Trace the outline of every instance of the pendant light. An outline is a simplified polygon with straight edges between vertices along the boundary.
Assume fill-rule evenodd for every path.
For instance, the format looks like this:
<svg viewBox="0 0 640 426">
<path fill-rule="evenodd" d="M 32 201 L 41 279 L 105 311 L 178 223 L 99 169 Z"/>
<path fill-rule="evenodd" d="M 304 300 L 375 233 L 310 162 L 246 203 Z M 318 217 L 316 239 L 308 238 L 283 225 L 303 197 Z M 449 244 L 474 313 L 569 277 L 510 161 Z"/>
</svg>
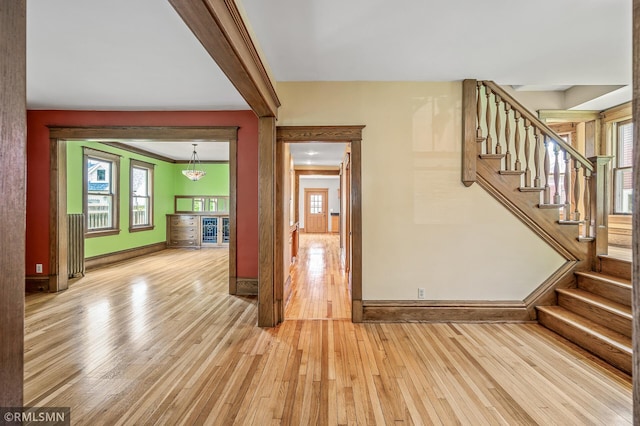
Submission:
<svg viewBox="0 0 640 426">
<path fill-rule="evenodd" d="M 192 181 L 198 181 L 207 174 L 204 170 L 201 170 L 200 163 L 196 150 L 197 144 L 193 144 L 193 152 L 187 168 L 188 169 L 182 170 L 182 174 Z"/>
</svg>

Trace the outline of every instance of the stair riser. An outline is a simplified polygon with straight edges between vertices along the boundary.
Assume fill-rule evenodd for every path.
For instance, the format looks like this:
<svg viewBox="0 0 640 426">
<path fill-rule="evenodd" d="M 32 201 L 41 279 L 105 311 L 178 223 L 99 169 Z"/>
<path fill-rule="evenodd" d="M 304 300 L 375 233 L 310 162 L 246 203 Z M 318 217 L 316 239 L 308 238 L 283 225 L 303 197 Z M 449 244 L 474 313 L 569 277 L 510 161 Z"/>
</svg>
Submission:
<svg viewBox="0 0 640 426">
<path fill-rule="evenodd" d="M 631 291 L 629 288 L 621 287 L 611 283 L 593 278 L 578 275 L 577 280 L 578 288 L 580 288 L 593 293 L 607 298 L 613 301 L 627 306 L 631 306 Z"/>
<path fill-rule="evenodd" d="M 629 262 L 613 258 L 601 257 L 600 260 L 600 272 L 604 274 L 622 278 L 624 279 L 631 280 L 632 270 L 631 263 Z"/>
<path fill-rule="evenodd" d="M 552 330 L 586 350 L 596 355 L 615 367 L 623 371 L 628 374 L 631 374 L 632 368 L 632 359 L 631 354 L 625 353 L 592 335 L 567 323 L 556 317 L 539 310 L 538 315 L 539 322 L 546 327 Z"/>
<path fill-rule="evenodd" d="M 631 319 L 624 317 L 583 300 L 562 293 L 558 293 L 558 304 L 563 307 L 573 312 L 583 316 L 601 325 L 609 328 L 619 333 L 631 338 L 632 334 L 632 326 Z"/>
</svg>

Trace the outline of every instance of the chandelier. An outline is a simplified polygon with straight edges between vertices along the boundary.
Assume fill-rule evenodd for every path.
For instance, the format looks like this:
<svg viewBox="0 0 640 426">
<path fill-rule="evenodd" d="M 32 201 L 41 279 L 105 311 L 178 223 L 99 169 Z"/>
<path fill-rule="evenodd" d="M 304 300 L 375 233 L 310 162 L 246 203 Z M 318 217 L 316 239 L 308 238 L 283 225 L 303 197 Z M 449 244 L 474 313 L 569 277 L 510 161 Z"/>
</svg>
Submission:
<svg viewBox="0 0 640 426">
<path fill-rule="evenodd" d="M 200 165 L 200 161 L 197 154 L 196 149 L 197 144 L 192 144 L 194 148 L 187 169 L 182 170 L 182 174 L 192 181 L 197 181 L 206 175 L 206 171 L 198 169 Z"/>
</svg>

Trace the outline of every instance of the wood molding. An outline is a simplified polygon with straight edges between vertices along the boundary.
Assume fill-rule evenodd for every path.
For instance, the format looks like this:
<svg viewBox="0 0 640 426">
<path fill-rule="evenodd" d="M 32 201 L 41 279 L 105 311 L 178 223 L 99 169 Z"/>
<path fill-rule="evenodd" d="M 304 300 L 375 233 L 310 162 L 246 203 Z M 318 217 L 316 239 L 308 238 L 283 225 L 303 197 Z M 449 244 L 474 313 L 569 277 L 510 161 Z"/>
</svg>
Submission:
<svg viewBox="0 0 640 426">
<path fill-rule="evenodd" d="M 361 175 L 361 145 L 363 125 L 355 125 L 351 126 L 279 126 L 276 130 L 276 144 L 295 142 L 342 142 L 351 144 L 350 164 L 351 182 L 351 216 L 352 258 L 350 267 L 351 287 L 352 322 L 361 322 L 362 318 L 362 209 L 361 188 L 362 184 Z M 296 194 L 299 194 L 299 176 L 296 170 Z M 281 243 L 275 246 L 275 252 L 283 252 L 284 248 Z M 274 203 L 278 205 L 283 203 L 274 190 L 275 198 Z M 299 205 L 299 199 L 294 214 L 298 215 Z M 267 166 L 258 163 L 261 170 Z M 283 282 L 276 282 L 275 285 L 282 286 Z M 340 170 L 336 170 L 336 174 L 340 175 Z M 279 162 L 276 167 L 283 167 Z M 294 222 L 298 222 L 297 215 Z"/>
<path fill-rule="evenodd" d="M 119 142 L 100 142 L 101 144 L 129 152 L 141 155 L 161 161 L 169 163 L 177 163 L 174 159 L 157 154 L 134 146 Z"/>
<path fill-rule="evenodd" d="M 555 124 L 554 122 L 549 123 L 548 120 L 561 120 L 567 122 L 584 122 L 596 120 L 600 119 L 600 111 L 594 110 L 538 110 L 538 118 L 542 121 L 548 124 Z"/>
<path fill-rule="evenodd" d="M 258 296 L 258 278 L 236 278 L 236 286 L 237 290 L 235 294 L 241 296 Z"/>
<path fill-rule="evenodd" d="M 238 180 L 237 173 L 237 136 L 229 140 L 229 231 L 230 235 L 229 250 L 229 294 L 236 294 L 237 290 L 237 201 L 237 184 Z"/>
<path fill-rule="evenodd" d="M 319 169 L 294 169 L 295 179 L 295 186 L 296 190 L 294 195 L 293 193 L 294 201 L 294 222 L 299 223 L 299 207 L 300 203 L 299 196 L 300 180 L 300 176 L 307 175 L 316 175 L 331 176 L 340 175 L 340 169 L 333 170 Z M 301 228 L 302 232 L 305 228 Z"/>
<path fill-rule="evenodd" d="M 531 321 L 527 308 L 523 302 L 517 301 L 475 301 L 471 302 L 463 301 L 392 301 L 388 300 L 378 301 L 362 300 L 363 311 L 362 322 L 527 322 Z"/>
<path fill-rule="evenodd" d="M 49 126 L 50 138 L 50 219 L 49 223 L 50 239 L 50 274 L 54 277 L 50 282 L 51 292 L 66 288 L 67 248 L 66 244 L 67 220 L 66 215 L 67 195 L 66 176 L 67 172 L 66 151 L 66 139 L 146 139 L 158 141 L 168 140 L 189 142 L 195 139 L 217 140 L 229 142 L 229 163 L 230 177 L 229 200 L 230 239 L 229 248 L 229 292 L 233 294 L 237 264 L 237 134 L 239 127 L 235 126 L 117 126 L 87 127 Z"/>
<path fill-rule="evenodd" d="M 0 9 L 0 50 L 2 54 L 2 65 L 0 69 L 0 97 L 2 104 L 2 112 L 0 116 L 0 143 L 2 151 L 0 158 L 0 186 L 3 200 L 0 206 L 0 270 L 2 274 L 0 281 L 0 333 L 2 340 L 0 347 L 0 407 L 21 407 L 23 403 L 24 357 L 24 317 L 25 255 L 26 165 L 26 0 L 2 2 Z"/>
<path fill-rule="evenodd" d="M 603 111 L 600 115 L 604 122 L 612 122 L 625 120 L 631 118 L 633 115 L 634 117 L 632 103 L 628 102 Z"/>
<path fill-rule="evenodd" d="M 362 139 L 362 132 L 364 125 L 356 126 L 277 126 L 276 139 L 282 142 L 310 142 L 314 141 L 331 142 L 349 142 Z"/>
<path fill-rule="evenodd" d="M 25 290 L 27 293 L 32 292 L 48 292 L 50 284 L 51 276 L 41 275 L 31 275 L 29 276 L 25 276 Z"/>
<path fill-rule="evenodd" d="M 62 139 L 85 139 L 89 138 L 106 139 L 147 139 L 160 141 L 164 140 L 178 142 L 190 142 L 195 139 L 201 139 L 211 141 L 228 141 L 232 139 L 237 139 L 237 126 L 146 126 L 90 126 L 86 127 L 78 126 L 48 126 L 51 138 Z"/>
<path fill-rule="evenodd" d="M 167 249 L 166 241 L 156 243 L 114 252 L 85 258 L 85 268 L 87 271 L 110 265 L 114 263 L 149 254 Z"/>
<path fill-rule="evenodd" d="M 462 181 L 465 186 L 471 186 L 476 180 L 476 163 L 478 147 L 476 128 L 476 113 L 477 103 L 476 94 L 478 89 L 476 80 L 472 79 L 464 79 L 462 87 L 462 141 L 463 145 L 462 152 Z"/>
<path fill-rule="evenodd" d="M 203 46 L 236 88 L 258 117 L 276 117 L 280 102 L 269 76 L 238 10 L 234 0 L 168 0 Z"/>
<path fill-rule="evenodd" d="M 634 313 L 632 322 L 633 334 L 632 361 L 633 375 L 633 395 L 634 425 L 640 424 L 640 313 L 640 267 L 640 192 L 634 189 L 633 194 L 632 217 L 633 243 L 632 255 L 633 259 L 632 266 L 632 308 Z M 633 182 L 640 182 L 640 0 L 633 0 L 633 15 L 632 22 L 633 32 L 632 36 L 633 86 L 633 121 L 634 125 L 633 152 Z"/>
<path fill-rule="evenodd" d="M 537 317 L 536 306 L 549 305 L 553 305 L 557 304 L 557 298 L 556 289 L 567 288 L 575 286 L 575 277 L 574 273 L 579 270 L 588 268 L 584 264 L 589 262 L 580 263 L 576 261 L 567 261 L 550 276 L 539 286 L 524 299 L 524 303 L 529 311 L 530 317 L 534 321 Z"/>
<path fill-rule="evenodd" d="M 275 276 L 275 242 L 276 221 L 274 216 L 276 209 L 276 192 L 275 179 L 276 175 L 275 118 L 271 117 L 260 117 L 259 121 L 258 144 L 258 196 L 259 264 L 258 325 L 262 327 L 272 327 L 278 324 L 276 314 L 277 313 L 274 284 Z M 277 286 L 283 283 L 276 283 Z"/>
</svg>

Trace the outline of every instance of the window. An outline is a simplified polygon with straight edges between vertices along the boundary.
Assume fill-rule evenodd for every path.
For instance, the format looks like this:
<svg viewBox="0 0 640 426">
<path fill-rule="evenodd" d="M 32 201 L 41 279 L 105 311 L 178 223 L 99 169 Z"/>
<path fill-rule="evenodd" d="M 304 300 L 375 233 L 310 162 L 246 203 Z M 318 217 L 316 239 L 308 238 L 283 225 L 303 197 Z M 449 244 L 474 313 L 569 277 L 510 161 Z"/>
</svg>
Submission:
<svg viewBox="0 0 640 426">
<path fill-rule="evenodd" d="M 630 120 L 617 123 L 616 139 L 615 143 L 616 155 L 614 170 L 614 214 L 631 214 L 632 200 L 633 195 L 632 178 L 633 144 L 633 122 Z"/>
<path fill-rule="evenodd" d="M 83 186 L 83 212 L 85 216 L 86 228 L 86 237 L 110 235 L 119 233 L 119 203 L 118 199 L 119 189 L 119 170 L 120 156 L 84 147 L 83 152 L 84 171 Z"/>
<path fill-rule="evenodd" d="M 132 159 L 130 163 L 130 192 L 131 196 L 130 203 L 130 221 L 129 228 L 130 232 L 153 229 L 153 175 L 154 165 L 152 164 Z"/>
</svg>

